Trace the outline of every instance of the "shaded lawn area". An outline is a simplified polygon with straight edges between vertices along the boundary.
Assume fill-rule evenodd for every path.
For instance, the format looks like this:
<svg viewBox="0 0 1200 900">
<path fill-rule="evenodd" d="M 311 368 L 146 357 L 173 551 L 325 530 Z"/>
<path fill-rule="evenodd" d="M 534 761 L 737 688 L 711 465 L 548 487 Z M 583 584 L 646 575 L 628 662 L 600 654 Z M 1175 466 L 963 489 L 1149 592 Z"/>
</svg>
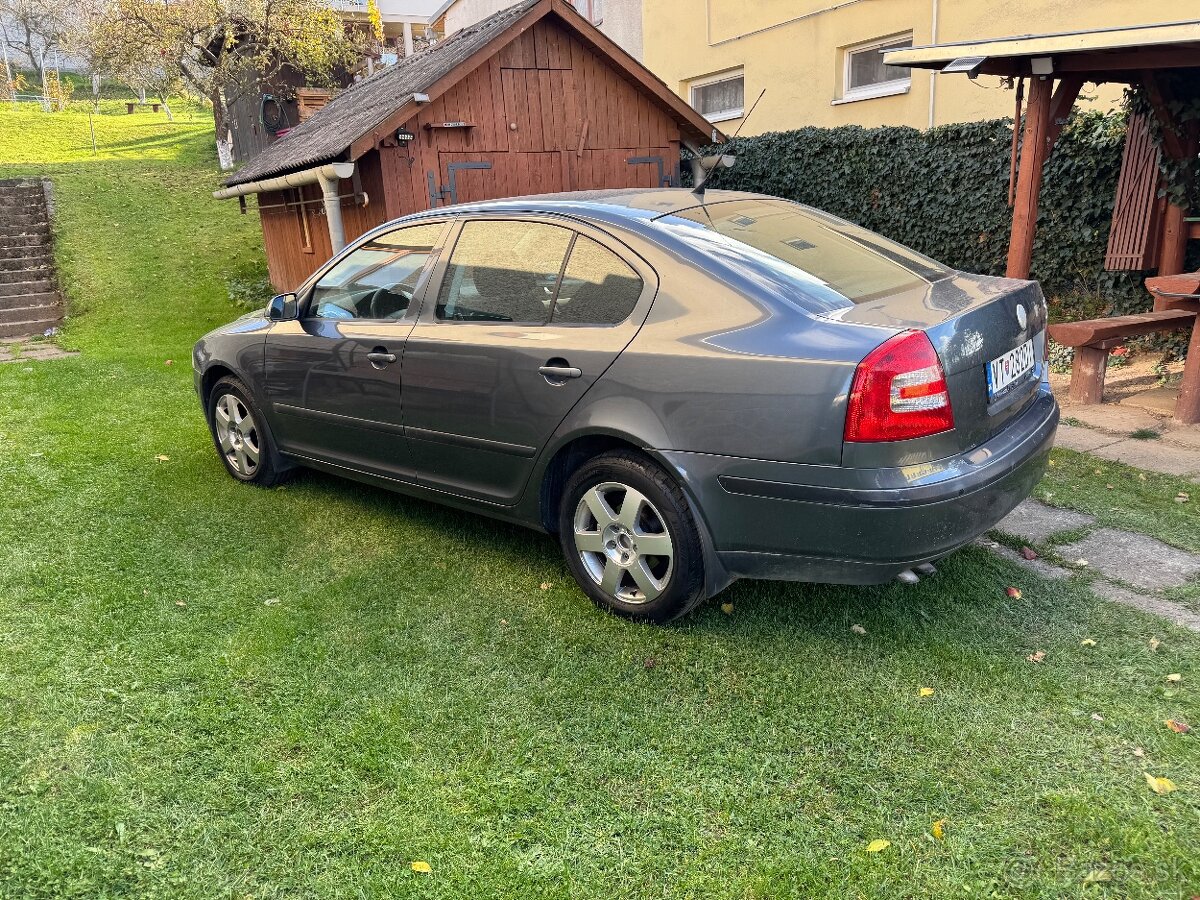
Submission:
<svg viewBox="0 0 1200 900">
<path fill-rule="evenodd" d="M 1196 717 L 1197 636 L 1092 598 L 1083 587 L 1040 582 L 976 548 L 958 554 L 920 586 L 861 589 L 744 582 L 685 621 L 667 630 L 635 625 L 596 612 L 570 581 L 548 537 L 315 474 L 270 492 L 243 487 L 223 474 L 201 419 L 188 364 L 191 341 L 237 312 L 225 297 L 224 273 L 262 264 L 256 221 L 207 198 L 217 181 L 206 122 L 161 125 L 151 116 L 100 116 L 101 158 L 78 140 L 81 116 L 0 113 L 0 174 L 52 171 L 60 205 L 60 255 L 74 313 L 63 341 L 84 355 L 56 363 L 0 365 L 0 786 L 0 897 L 685 896 L 1189 896 L 1200 888 L 1200 757 L 1195 736 L 1169 733 L 1163 719 Z M 1143 772 L 1171 778 L 1180 789 L 1162 797 L 1147 790 Z M 29 140 L 52 162 L 30 167 Z M 892 842 L 882 853 L 865 852 L 875 838 Z"/>
</svg>

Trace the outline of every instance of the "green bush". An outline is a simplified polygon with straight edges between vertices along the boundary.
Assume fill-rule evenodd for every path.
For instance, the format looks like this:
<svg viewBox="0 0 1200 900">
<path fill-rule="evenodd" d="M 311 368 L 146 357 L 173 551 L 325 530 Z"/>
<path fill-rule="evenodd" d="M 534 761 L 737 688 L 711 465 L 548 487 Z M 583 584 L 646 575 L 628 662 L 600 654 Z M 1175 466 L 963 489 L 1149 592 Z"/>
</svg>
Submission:
<svg viewBox="0 0 1200 900">
<path fill-rule="evenodd" d="M 1004 275 L 1012 212 L 1007 203 L 1011 138 L 1011 119 L 941 126 L 924 132 L 908 127 L 861 128 L 855 125 L 830 129 L 812 127 L 737 139 L 725 151 L 738 156 L 734 169 L 718 171 L 709 187 L 750 190 L 783 196 L 836 214 L 905 244 L 958 269 L 994 275 Z M 1150 308 L 1151 301 L 1142 284 L 1145 273 L 1108 273 L 1103 266 L 1124 139 L 1125 113 L 1076 113 L 1066 126 L 1045 168 L 1031 276 L 1040 280 L 1058 318 L 1082 318 L 1104 312 L 1122 314 Z"/>
</svg>

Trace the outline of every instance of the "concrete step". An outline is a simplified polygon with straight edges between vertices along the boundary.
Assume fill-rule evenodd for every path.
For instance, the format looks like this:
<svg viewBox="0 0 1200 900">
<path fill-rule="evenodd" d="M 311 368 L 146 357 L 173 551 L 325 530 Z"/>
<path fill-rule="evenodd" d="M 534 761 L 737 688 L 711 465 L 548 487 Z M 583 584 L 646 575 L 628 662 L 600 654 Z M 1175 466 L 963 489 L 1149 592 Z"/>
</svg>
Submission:
<svg viewBox="0 0 1200 900">
<path fill-rule="evenodd" d="M 0 225 L 0 239 L 19 237 L 23 237 L 36 236 L 50 238 L 50 231 L 48 225 L 44 223 L 40 225 Z"/>
<path fill-rule="evenodd" d="M 33 267 L 26 269 L 20 269 L 12 271 L 0 271 L 0 286 L 16 283 L 48 281 L 53 279 L 53 266 L 46 265 L 41 267 Z"/>
<path fill-rule="evenodd" d="M 28 295 L 53 293 L 55 289 L 52 281 L 48 277 L 37 280 L 0 283 L 0 305 L 7 299 L 24 297 Z"/>
<path fill-rule="evenodd" d="M 40 318 L 0 323 L 0 338 L 16 338 L 43 334 L 47 329 L 59 325 L 62 321 L 60 315 L 52 318 Z"/>
<path fill-rule="evenodd" d="M 34 305 L 22 307 L 0 308 L 0 326 L 14 322 L 45 322 L 50 323 L 38 330 L 42 331 L 61 320 L 61 311 L 57 304 L 48 304 L 46 305 Z"/>
<path fill-rule="evenodd" d="M 32 212 L 0 216 L 0 232 L 19 233 L 15 229 L 24 229 L 44 227 L 48 228 L 48 222 L 45 210 L 41 209 Z"/>
<path fill-rule="evenodd" d="M 50 243 L 49 234 L 35 234 L 9 235 L 0 235 L 0 251 L 21 247 L 31 248 L 36 247 L 46 246 Z"/>
<path fill-rule="evenodd" d="M 52 268 L 53 262 L 48 252 L 43 254 L 20 256 L 5 256 L 0 253 L 0 273 L 21 271 L 31 269 Z"/>
<path fill-rule="evenodd" d="M 46 208 L 44 203 L 40 199 L 34 200 L 25 200 L 13 198 L 7 198 L 0 196 L 0 221 L 4 221 L 8 217 L 12 215 L 26 215 L 36 213 L 44 215 Z"/>
</svg>

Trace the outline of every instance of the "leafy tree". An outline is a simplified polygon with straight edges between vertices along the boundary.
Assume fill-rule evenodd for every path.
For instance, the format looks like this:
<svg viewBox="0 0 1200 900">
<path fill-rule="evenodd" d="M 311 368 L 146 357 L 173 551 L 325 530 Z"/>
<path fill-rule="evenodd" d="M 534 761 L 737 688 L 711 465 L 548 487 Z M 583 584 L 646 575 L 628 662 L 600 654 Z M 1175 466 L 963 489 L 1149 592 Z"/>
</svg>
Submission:
<svg viewBox="0 0 1200 900">
<path fill-rule="evenodd" d="M 259 92 L 287 67 L 302 73 L 312 85 L 332 85 L 339 73 L 353 67 L 361 58 L 370 38 L 363 30 L 346 25 L 337 12 L 321 0 L 141 0 L 95 0 L 86 17 L 84 45 L 97 65 L 124 82 L 143 86 L 158 93 L 169 91 L 177 80 L 213 102 L 218 154 L 223 169 L 232 166 L 228 105 L 249 92 Z"/>
</svg>

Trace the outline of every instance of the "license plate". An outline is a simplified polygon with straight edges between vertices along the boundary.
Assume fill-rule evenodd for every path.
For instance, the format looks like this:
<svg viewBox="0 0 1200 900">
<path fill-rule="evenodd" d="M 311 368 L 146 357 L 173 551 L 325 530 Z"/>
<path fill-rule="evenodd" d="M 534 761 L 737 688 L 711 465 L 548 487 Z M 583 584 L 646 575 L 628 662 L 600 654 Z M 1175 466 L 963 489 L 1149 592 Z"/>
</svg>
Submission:
<svg viewBox="0 0 1200 900">
<path fill-rule="evenodd" d="M 993 360 L 987 366 L 987 375 L 989 400 L 994 399 L 1012 385 L 1020 380 L 1033 369 L 1035 360 L 1033 339 L 1031 339 Z"/>
</svg>

